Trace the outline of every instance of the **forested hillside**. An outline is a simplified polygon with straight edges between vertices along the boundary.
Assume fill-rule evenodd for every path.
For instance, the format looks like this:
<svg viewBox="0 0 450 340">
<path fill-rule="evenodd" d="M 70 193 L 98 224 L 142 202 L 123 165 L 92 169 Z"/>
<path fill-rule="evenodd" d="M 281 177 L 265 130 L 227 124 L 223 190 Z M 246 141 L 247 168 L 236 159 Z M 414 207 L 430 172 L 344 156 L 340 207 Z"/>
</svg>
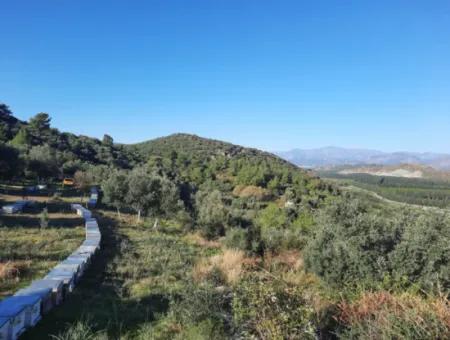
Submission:
<svg viewBox="0 0 450 340">
<path fill-rule="evenodd" d="M 103 248 L 105 265 L 94 275 L 92 286 L 80 290 L 79 306 L 74 311 L 65 306 L 61 314 L 51 316 L 33 338 L 56 331 L 61 338 L 218 339 L 236 338 L 253 339 L 431 339 L 450 337 L 450 312 L 447 295 L 450 291 L 450 225 L 448 216 L 441 210 L 426 211 L 419 208 L 400 208 L 353 193 L 345 193 L 338 187 L 269 153 L 186 134 L 177 134 L 134 145 L 117 145 L 107 134 L 102 140 L 60 132 L 51 127 L 49 114 L 41 113 L 24 123 L 15 119 L 6 106 L 1 106 L 2 140 L 0 144 L 1 180 L 10 183 L 58 183 L 63 176 L 74 176 L 77 188 L 82 192 L 94 184 L 102 188 L 102 205 L 96 209 L 107 235 Z M 94 320 L 84 321 L 81 309 Z M 104 289 L 98 290 L 99 281 Z"/>
<path fill-rule="evenodd" d="M 79 186 L 84 188 L 94 184 L 101 185 L 105 193 L 105 200 L 119 212 L 133 210 L 140 216 L 154 216 L 161 214 L 181 217 L 187 226 L 204 228 L 203 233 L 210 238 L 225 235 L 226 228 L 237 227 L 235 236 L 244 239 L 250 235 L 258 237 L 251 231 L 259 211 L 265 211 L 268 226 L 262 231 L 268 247 L 274 234 L 285 242 L 298 242 L 300 229 L 307 229 L 312 220 L 311 214 L 321 206 L 326 199 L 340 194 L 337 189 L 291 164 L 269 153 L 186 134 L 178 134 L 135 145 L 116 145 L 110 136 L 105 135 L 102 141 L 92 138 L 60 132 L 50 126 L 51 118 L 47 113 L 39 113 L 26 122 L 21 122 L 14 118 L 7 106 L 3 105 L 1 120 L 3 129 L 9 132 L 3 140 L 1 159 L 6 165 L 2 174 L 4 179 L 22 179 L 34 181 L 56 181 L 64 176 L 75 176 Z M 249 246 L 260 252 L 264 247 L 261 241 L 247 240 Z M 270 225 L 270 219 L 276 219 L 277 225 Z"/>
<path fill-rule="evenodd" d="M 52 180 L 66 176 L 73 176 L 77 170 L 85 170 L 92 166 L 105 166 L 121 168 L 131 168 L 139 161 L 131 155 L 126 153 L 122 147 L 114 144 L 112 138 L 106 134 L 102 140 L 83 136 L 77 136 L 71 133 L 61 132 L 51 126 L 51 117 L 46 113 L 39 113 L 32 117 L 28 122 L 20 121 L 13 116 L 7 105 L 0 103 L 0 146 L 1 150 L 0 161 L 2 165 L 0 169 L 0 176 L 5 179 L 19 178 Z"/>
</svg>

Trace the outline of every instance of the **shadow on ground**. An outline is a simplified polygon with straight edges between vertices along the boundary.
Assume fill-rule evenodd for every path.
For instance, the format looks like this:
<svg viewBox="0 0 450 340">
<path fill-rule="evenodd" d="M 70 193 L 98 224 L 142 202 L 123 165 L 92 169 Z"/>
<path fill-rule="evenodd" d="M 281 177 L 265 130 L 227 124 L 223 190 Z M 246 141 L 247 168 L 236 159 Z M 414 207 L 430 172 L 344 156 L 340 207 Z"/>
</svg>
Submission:
<svg viewBox="0 0 450 340">
<path fill-rule="evenodd" d="M 65 300 L 63 304 L 53 310 L 34 328 L 24 334 L 22 339 L 52 339 L 51 334 L 57 334 L 80 320 L 88 320 L 95 331 L 108 329 L 108 338 L 115 339 L 122 333 L 132 329 L 143 323 L 154 320 L 154 314 L 167 312 L 170 302 L 162 295 L 156 294 L 148 296 L 138 301 L 129 299 L 124 295 L 123 281 L 112 275 L 113 269 L 120 259 L 122 252 L 126 251 L 127 237 L 120 232 L 115 221 L 100 214 L 96 214 L 102 234 L 101 250 L 96 256 L 90 267 L 73 293 Z"/>
</svg>

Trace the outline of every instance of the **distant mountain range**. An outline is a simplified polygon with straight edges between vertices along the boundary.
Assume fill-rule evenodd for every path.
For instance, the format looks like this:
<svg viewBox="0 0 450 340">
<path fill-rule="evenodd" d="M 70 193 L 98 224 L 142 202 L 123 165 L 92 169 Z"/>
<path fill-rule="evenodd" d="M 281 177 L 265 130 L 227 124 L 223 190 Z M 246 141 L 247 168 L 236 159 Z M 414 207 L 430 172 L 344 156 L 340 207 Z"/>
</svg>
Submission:
<svg viewBox="0 0 450 340">
<path fill-rule="evenodd" d="M 450 154 L 405 152 L 392 152 L 392 153 L 366 149 L 351 149 L 336 147 L 325 147 L 314 149 L 295 149 L 283 152 L 275 152 L 278 156 L 287 160 L 299 166 L 315 168 L 322 167 L 329 167 L 347 165 L 388 165 L 411 164 L 417 164 L 430 166 L 436 169 L 443 170 L 450 170 Z"/>
</svg>

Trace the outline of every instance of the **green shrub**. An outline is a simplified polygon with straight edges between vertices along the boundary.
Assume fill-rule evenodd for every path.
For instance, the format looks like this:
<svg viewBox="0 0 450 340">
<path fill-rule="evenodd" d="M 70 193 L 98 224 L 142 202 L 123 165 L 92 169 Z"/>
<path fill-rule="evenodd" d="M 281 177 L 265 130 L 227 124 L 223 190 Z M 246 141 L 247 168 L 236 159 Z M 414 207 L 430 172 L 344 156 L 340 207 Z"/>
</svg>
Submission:
<svg viewBox="0 0 450 340">
<path fill-rule="evenodd" d="M 169 314 L 155 323 L 141 326 L 137 335 L 138 339 L 200 339 L 221 339 L 226 338 L 226 323 L 230 316 L 230 303 L 227 291 L 219 289 L 209 283 L 200 285 L 188 284 L 183 291 L 171 298 Z"/>
<path fill-rule="evenodd" d="M 83 320 L 76 323 L 63 332 L 57 335 L 50 335 L 55 340 L 104 340 L 109 339 L 105 333 L 97 332 L 93 331 L 93 328 L 90 322 Z"/>
<path fill-rule="evenodd" d="M 406 227 L 400 243 L 391 255 L 393 274 L 397 277 L 405 277 L 411 282 L 417 283 L 428 289 L 434 288 L 437 290 L 444 288 L 446 290 L 450 290 L 450 224 L 448 218 L 443 215 L 435 215 L 431 216 L 421 216 L 416 219 Z"/>
<path fill-rule="evenodd" d="M 233 322 L 235 329 L 236 337 L 242 338 L 283 339 L 316 339 L 315 328 L 312 322 L 314 315 L 313 309 L 309 305 L 304 297 L 300 288 L 296 286 L 289 286 L 282 282 L 275 280 L 268 280 L 254 275 L 241 281 L 235 292 L 233 300 Z"/>
<path fill-rule="evenodd" d="M 222 192 L 214 189 L 212 192 L 200 191 L 196 194 L 196 204 L 198 212 L 197 220 L 203 235 L 209 239 L 215 238 L 219 236 L 223 236 L 225 232 L 226 222 L 228 218 L 228 212 L 223 202 Z"/>
<path fill-rule="evenodd" d="M 239 228 L 232 228 L 227 231 L 225 241 L 225 245 L 229 248 L 239 249 L 244 251 L 248 250 L 247 247 L 248 230 L 247 229 Z"/>
<path fill-rule="evenodd" d="M 325 279 L 329 284 L 341 286 L 347 284 L 354 284 L 364 282 L 380 282 L 389 270 L 389 254 L 399 241 L 401 230 L 400 225 L 396 225 L 380 217 L 368 214 L 364 208 L 356 201 L 342 201 L 330 206 L 321 216 L 315 234 L 304 251 L 306 268 L 314 272 Z"/>
<path fill-rule="evenodd" d="M 417 285 L 429 289 L 433 287 L 448 290 L 450 286 L 450 268 L 448 264 L 450 260 L 450 225 L 449 220 L 446 216 L 418 215 L 406 210 L 399 217 L 388 219 L 370 213 L 356 201 L 341 201 L 334 204 L 322 213 L 315 233 L 304 252 L 306 268 L 314 272 L 325 279 L 330 284 L 335 286 L 352 285 L 362 285 L 375 287 L 389 277 L 395 282 L 409 281 L 409 285 Z"/>
</svg>

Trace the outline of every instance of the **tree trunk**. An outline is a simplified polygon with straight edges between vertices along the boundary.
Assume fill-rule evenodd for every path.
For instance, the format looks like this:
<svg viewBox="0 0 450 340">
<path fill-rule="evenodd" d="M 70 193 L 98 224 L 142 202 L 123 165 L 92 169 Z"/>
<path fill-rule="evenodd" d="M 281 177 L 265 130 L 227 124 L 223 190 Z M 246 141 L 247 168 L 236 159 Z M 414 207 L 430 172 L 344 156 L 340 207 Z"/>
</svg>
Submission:
<svg viewBox="0 0 450 340">
<path fill-rule="evenodd" d="M 120 210 L 121 209 L 117 208 L 117 211 L 119 219 L 121 218 Z"/>
<path fill-rule="evenodd" d="M 141 220 L 141 211 L 139 208 L 138 212 L 138 216 L 137 218 L 138 224 Z"/>
<path fill-rule="evenodd" d="M 158 227 L 158 218 L 156 218 L 153 226 L 153 230 L 155 230 L 156 231 Z"/>
</svg>

